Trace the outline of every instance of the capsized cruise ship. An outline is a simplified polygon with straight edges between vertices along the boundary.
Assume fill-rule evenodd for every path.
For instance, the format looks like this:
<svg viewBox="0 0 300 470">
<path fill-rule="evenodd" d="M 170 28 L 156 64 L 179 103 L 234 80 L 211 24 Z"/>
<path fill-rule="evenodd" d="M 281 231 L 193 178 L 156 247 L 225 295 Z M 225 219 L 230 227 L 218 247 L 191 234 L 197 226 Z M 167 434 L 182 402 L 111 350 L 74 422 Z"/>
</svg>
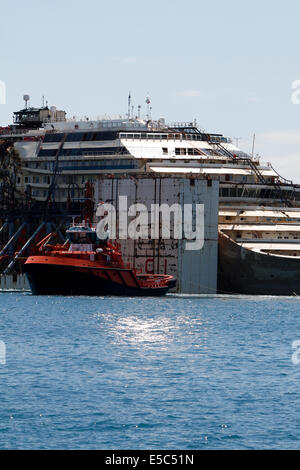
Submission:
<svg viewBox="0 0 300 470">
<path fill-rule="evenodd" d="M 83 199 L 86 182 L 93 184 L 101 177 L 113 175 L 132 175 L 145 174 L 161 177 L 180 175 L 192 180 L 200 177 L 209 180 L 218 179 L 220 183 L 219 206 L 219 265 L 218 284 L 219 292 L 257 294 L 300 294 L 300 187 L 280 176 L 270 163 L 265 163 L 241 150 L 228 138 L 220 134 L 208 133 L 198 128 L 196 122 L 179 122 L 167 124 L 164 119 L 151 120 L 149 114 L 145 120 L 128 112 L 127 117 L 75 120 L 67 120 L 64 111 L 58 111 L 55 107 L 27 108 L 27 100 L 25 108 L 15 113 L 14 125 L 2 131 L 2 138 L 11 140 L 21 159 L 21 170 L 16 182 L 18 192 L 29 194 L 36 201 L 54 201 L 59 204 L 69 200 Z"/>
</svg>

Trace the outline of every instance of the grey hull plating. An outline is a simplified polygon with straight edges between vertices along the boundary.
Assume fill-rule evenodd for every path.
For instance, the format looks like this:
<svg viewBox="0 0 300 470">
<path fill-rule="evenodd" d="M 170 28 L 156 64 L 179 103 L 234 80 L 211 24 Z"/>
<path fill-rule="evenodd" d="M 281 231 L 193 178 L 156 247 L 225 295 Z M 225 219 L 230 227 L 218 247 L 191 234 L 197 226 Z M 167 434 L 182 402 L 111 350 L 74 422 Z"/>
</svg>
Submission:
<svg viewBox="0 0 300 470">
<path fill-rule="evenodd" d="M 219 256 L 218 279 L 218 292 L 222 292 L 248 294 L 273 295 L 300 295 L 300 258 L 277 256 L 255 252 L 240 246 L 233 240 L 223 233 L 219 232 Z"/>
</svg>

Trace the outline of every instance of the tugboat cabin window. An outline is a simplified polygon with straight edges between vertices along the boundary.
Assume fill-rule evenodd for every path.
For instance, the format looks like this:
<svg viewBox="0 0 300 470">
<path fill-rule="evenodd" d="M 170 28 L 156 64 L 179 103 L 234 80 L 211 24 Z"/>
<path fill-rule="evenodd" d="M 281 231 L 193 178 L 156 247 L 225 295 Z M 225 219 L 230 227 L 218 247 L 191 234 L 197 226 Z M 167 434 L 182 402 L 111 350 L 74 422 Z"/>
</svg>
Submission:
<svg viewBox="0 0 300 470">
<path fill-rule="evenodd" d="M 92 244 L 96 243 L 97 237 L 96 232 L 90 231 L 83 231 L 77 230 L 71 231 L 71 230 L 67 232 L 67 237 L 71 244 Z"/>
</svg>

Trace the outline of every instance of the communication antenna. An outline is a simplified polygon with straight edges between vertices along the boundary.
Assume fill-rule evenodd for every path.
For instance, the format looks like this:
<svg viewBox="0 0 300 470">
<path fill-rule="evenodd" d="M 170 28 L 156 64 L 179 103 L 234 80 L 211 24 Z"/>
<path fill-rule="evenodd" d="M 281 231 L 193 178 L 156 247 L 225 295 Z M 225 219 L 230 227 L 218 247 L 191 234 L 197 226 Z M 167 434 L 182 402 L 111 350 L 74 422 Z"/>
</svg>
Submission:
<svg viewBox="0 0 300 470">
<path fill-rule="evenodd" d="M 30 98 L 29 94 L 25 94 L 24 93 L 23 98 L 25 102 L 25 109 L 28 109 L 28 103 L 30 99 Z"/>
<path fill-rule="evenodd" d="M 43 94 L 42 99 L 42 108 L 46 107 L 45 106 L 45 97 Z"/>
<path fill-rule="evenodd" d="M 147 120 L 150 120 L 151 118 L 151 110 L 152 108 L 150 106 L 151 100 L 150 102 L 150 98 L 151 97 L 147 96 L 145 101 L 147 105 Z"/>
<path fill-rule="evenodd" d="M 255 133 L 253 134 L 252 149 L 252 160 L 254 156 L 255 142 Z"/>
<path fill-rule="evenodd" d="M 138 117 L 140 120 L 141 110 L 141 105 L 138 105 Z"/>
<path fill-rule="evenodd" d="M 128 100 L 128 119 L 130 119 L 130 115 L 131 103 L 131 91 L 129 91 Z"/>
</svg>

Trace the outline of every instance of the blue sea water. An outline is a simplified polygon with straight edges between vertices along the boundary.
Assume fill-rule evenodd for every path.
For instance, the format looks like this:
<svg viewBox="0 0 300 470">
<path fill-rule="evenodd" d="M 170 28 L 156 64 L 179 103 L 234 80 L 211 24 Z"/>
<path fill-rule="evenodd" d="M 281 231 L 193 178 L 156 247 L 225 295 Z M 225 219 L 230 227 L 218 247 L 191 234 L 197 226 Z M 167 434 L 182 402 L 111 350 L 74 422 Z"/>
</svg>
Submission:
<svg viewBox="0 0 300 470">
<path fill-rule="evenodd" d="M 292 342 L 300 338 L 300 302 L 299 298 L 249 297 L 199 297 L 169 296 L 158 299 L 152 298 L 38 297 L 23 293 L 1 293 L 0 298 L 0 339 L 6 346 L 6 362 L 0 365 L 0 449 L 266 449 L 300 449 L 300 366 L 292 362 Z"/>
</svg>

